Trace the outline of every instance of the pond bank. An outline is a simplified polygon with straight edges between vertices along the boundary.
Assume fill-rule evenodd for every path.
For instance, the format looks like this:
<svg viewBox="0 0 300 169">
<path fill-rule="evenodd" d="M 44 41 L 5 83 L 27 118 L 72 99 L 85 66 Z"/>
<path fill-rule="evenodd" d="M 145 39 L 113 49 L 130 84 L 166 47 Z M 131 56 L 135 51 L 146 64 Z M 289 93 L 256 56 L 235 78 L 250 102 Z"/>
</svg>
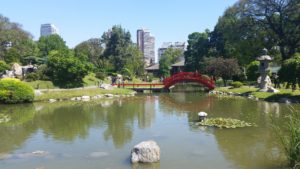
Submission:
<svg viewBox="0 0 300 169">
<path fill-rule="evenodd" d="M 300 103 L 300 91 L 298 90 L 293 91 L 290 89 L 279 89 L 280 91 L 279 93 L 259 92 L 258 93 L 258 88 L 251 86 L 243 86 L 239 88 L 233 88 L 231 86 L 227 87 L 221 87 L 217 88 L 213 91 L 210 92 L 210 94 L 222 95 L 235 96 L 239 96 L 246 97 L 250 99 L 258 100 L 262 100 L 270 102 L 290 103 Z"/>
<path fill-rule="evenodd" d="M 115 88 L 111 89 L 91 88 L 83 88 L 81 89 L 67 89 L 59 90 L 55 89 L 51 90 L 35 90 L 35 97 L 34 102 L 41 102 L 45 101 L 49 102 L 64 101 L 68 100 L 75 101 L 88 101 L 94 99 L 92 100 L 108 97 L 106 98 L 121 97 L 127 97 L 135 95 L 135 92 L 129 89 Z"/>
</svg>

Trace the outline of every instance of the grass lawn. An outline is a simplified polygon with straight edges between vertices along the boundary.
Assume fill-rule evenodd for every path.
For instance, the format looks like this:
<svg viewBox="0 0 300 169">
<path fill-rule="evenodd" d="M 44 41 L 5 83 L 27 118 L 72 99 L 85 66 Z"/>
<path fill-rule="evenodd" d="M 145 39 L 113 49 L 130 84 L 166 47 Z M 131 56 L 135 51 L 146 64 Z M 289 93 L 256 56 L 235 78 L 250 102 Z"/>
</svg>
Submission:
<svg viewBox="0 0 300 169">
<path fill-rule="evenodd" d="M 97 88 L 87 88 L 85 89 L 79 89 L 73 90 L 75 89 L 70 90 L 54 91 L 45 91 L 41 96 L 37 96 L 35 97 L 35 101 L 47 101 L 50 99 L 69 99 L 73 97 L 90 96 L 92 97 L 93 96 L 104 94 L 116 94 L 121 95 L 130 94 L 134 91 L 128 89 L 114 88 L 116 89 L 108 90 Z"/>
<path fill-rule="evenodd" d="M 300 90 L 298 90 L 292 91 L 291 89 L 287 89 L 281 88 L 279 93 L 278 93 L 258 92 L 258 88 L 255 87 L 243 86 L 239 88 L 225 87 L 221 87 L 214 89 L 217 91 L 227 92 L 231 92 L 245 94 L 250 94 L 260 99 L 263 99 L 267 101 L 277 101 L 282 98 L 286 98 L 294 100 L 299 100 L 300 102 Z"/>
<path fill-rule="evenodd" d="M 51 81 L 46 81 L 38 80 L 36 81 L 28 82 L 24 82 L 26 83 L 33 87 L 35 89 L 53 89 L 58 87 L 55 87 Z"/>
</svg>

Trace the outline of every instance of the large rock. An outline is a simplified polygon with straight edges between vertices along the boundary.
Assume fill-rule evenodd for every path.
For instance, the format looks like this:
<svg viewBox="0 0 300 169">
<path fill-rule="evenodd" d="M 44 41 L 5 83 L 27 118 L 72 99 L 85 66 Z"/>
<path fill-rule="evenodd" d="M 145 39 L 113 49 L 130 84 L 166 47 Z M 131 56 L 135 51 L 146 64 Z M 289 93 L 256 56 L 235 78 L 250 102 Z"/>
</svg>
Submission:
<svg viewBox="0 0 300 169">
<path fill-rule="evenodd" d="M 22 69 L 22 68 L 18 63 L 14 63 L 12 66 L 12 71 L 13 71 L 15 76 L 22 76 L 22 72 L 23 74 Z"/>
<path fill-rule="evenodd" d="M 146 141 L 142 142 L 137 145 L 135 145 L 131 152 L 131 162 L 133 163 L 137 163 L 139 162 L 144 163 L 149 163 L 158 162 L 160 159 L 160 149 L 158 145 L 155 141 L 153 141 L 149 140 L 151 141 Z"/>
</svg>

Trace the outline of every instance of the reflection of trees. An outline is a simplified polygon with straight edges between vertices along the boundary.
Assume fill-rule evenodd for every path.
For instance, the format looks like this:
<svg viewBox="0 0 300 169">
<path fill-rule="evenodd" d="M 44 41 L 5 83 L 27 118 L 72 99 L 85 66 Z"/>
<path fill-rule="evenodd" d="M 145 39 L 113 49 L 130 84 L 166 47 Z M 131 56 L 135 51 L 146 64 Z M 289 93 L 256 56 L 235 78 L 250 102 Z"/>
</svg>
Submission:
<svg viewBox="0 0 300 169">
<path fill-rule="evenodd" d="M 189 93 L 188 94 L 184 93 L 172 93 L 168 94 L 161 94 L 159 98 L 161 103 L 162 108 L 166 110 L 165 112 L 173 112 L 171 111 L 175 109 L 177 113 L 179 111 L 190 112 L 195 112 L 207 110 L 209 109 L 212 103 L 211 98 L 204 95 L 202 95 L 198 93 L 193 94 Z"/>
<path fill-rule="evenodd" d="M 144 99 L 132 99 L 124 100 L 124 102 L 123 103 L 118 105 L 114 104 L 113 106 L 109 107 L 106 109 L 108 113 L 107 114 L 106 118 L 107 124 L 107 128 L 104 134 L 104 138 L 107 140 L 111 138 L 113 139 L 114 144 L 117 148 L 121 148 L 124 144 L 132 139 L 133 132 L 133 128 L 134 120 L 137 115 L 138 118 L 141 114 L 143 117 L 144 109 Z"/>
<path fill-rule="evenodd" d="M 41 114 L 38 116 L 36 116 L 35 121 L 39 127 L 39 128 L 43 129 L 44 133 L 58 140 L 71 141 L 78 137 L 83 138 L 87 137 L 89 129 L 93 121 L 93 117 L 88 109 L 89 109 L 89 105 L 84 106 L 84 104 L 64 104 L 58 103 L 55 105 L 51 104 L 43 105 L 45 106 L 39 113 Z"/>
<path fill-rule="evenodd" d="M 23 143 L 31 134 L 39 129 L 42 129 L 46 136 L 52 137 L 54 139 L 66 141 L 72 141 L 78 138 L 86 138 L 88 135 L 91 127 L 107 127 L 103 135 L 105 140 L 112 139 L 114 145 L 118 148 L 122 147 L 125 143 L 131 140 L 133 136 L 134 124 L 137 123 L 139 128 L 144 128 L 150 126 L 155 116 L 154 107 L 153 109 L 155 99 L 152 97 L 137 96 L 137 97 L 115 100 L 104 100 L 104 102 L 58 102 L 53 104 L 45 103 L 37 103 L 33 105 L 25 105 L 1 106 L 0 113 L 5 113 L 10 115 L 12 120 L 4 125 L 5 124 L 0 124 L 0 153 L 9 152 Z"/>
<path fill-rule="evenodd" d="M 243 128 L 241 129 L 218 129 L 214 130 L 214 134 L 219 146 L 220 150 L 224 153 L 225 157 L 235 163 L 236 168 L 245 168 L 249 169 L 258 168 L 274 168 L 279 167 L 273 164 L 280 164 L 281 158 L 280 154 L 280 149 L 273 144 L 274 136 L 272 136 L 272 131 L 266 128 L 262 129 L 256 128 Z"/>
<path fill-rule="evenodd" d="M 30 137 L 30 135 L 36 131 L 36 126 L 32 125 L 32 123 L 28 123 L 34 117 L 35 111 L 34 106 L 31 104 L 25 104 L 23 105 L 0 105 L 0 113 L 10 117 L 11 120 L 9 122 L 0 124 L 0 154 L 3 153 L 8 153 L 19 147 L 21 145 L 26 141 L 26 139 Z"/>
<path fill-rule="evenodd" d="M 275 145 L 274 141 L 274 137 L 271 126 L 271 114 L 274 120 L 282 124 L 281 120 L 278 116 L 278 106 L 272 103 L 251 101 L 243 98 L 215 98 L 214 103 L 210 110 L 209 116 L 216 117 L 228 117 L 243 120 L 247 122 L 256 123 L 259 127 L 253 127 L 234 129 L 214 129 L 212 130 L 220 149 L 228 159 L 234 161 L 236 168 L 275 168 L 274 164 L 279 164 L 278 160 L 282 160 L 279 154 L 280 148 Z M 192 119 L 197 119 L 197 115 L 193 115 Z M 285 109 L 284 107 L 280 107 L 281 109 Z"/>
</svg>

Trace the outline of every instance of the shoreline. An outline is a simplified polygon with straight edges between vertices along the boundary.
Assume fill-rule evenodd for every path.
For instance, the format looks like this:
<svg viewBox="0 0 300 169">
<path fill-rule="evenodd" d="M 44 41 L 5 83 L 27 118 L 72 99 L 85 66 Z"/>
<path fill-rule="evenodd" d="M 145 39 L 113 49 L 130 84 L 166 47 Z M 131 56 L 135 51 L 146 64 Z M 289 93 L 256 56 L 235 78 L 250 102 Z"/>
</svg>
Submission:
<svg viewBox="0 0 300 169">
<path fill-rule="evenodd" d="M 271 102 L 284 103 L 288 104 L 291 103 L 299 104 L 300 102 L 300 92 L 299 90 L 295 91 L 293 91 L 289 89 L 278 89 L 281 91 L 278 93 L 262 92 L 258 92 L 258 88 L 252 87 L 242 86 L 244 87 L 239 88 L 223 87 L 215 88 L 215 90 L 209 92 L 209 94 L 218 95 L 231 96 L 235 96 L 244 97 L 249 99 L 256 100 Z"/>
</svg>

